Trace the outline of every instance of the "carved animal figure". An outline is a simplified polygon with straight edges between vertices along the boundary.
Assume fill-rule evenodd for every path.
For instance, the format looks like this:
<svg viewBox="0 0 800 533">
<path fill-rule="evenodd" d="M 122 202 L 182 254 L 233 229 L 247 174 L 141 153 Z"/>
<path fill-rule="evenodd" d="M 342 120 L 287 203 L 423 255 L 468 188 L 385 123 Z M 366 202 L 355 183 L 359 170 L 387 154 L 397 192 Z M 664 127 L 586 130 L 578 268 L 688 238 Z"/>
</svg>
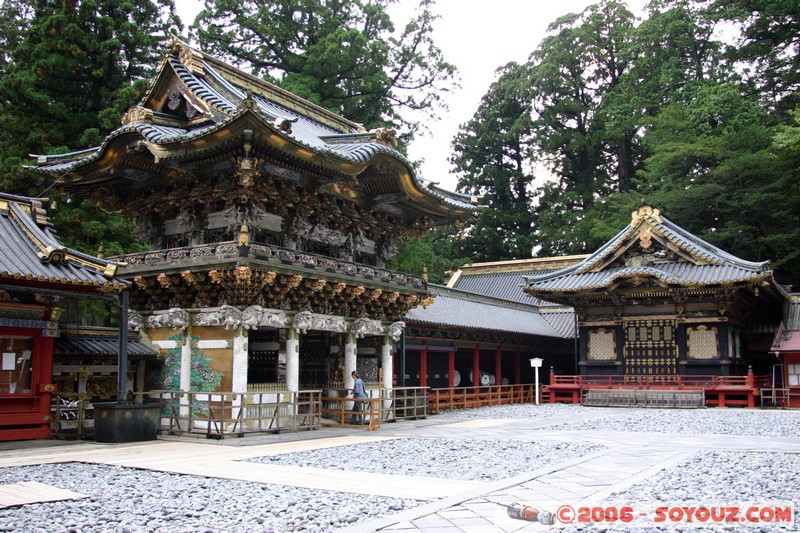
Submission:
<svg viewBox="0 0 800 533">
<path fill-rule="evenodd" d="M 163 328 L 170 327 L 174 330 L 183 330 L 189 325 L 189 316 L 187 312 L 180 308 L 170 308 L 167 313 L 148 316 L 148 327 L 153 328 Z"/>
<path fill-rule="evenodd" d="M 141 314 L 135 311 L 131 310 L 128 316 L 128 327 L 134 331 L 139 332 L 144 326 L 144 320 Z"/>
<path fill-rule="evenodd" d="M 263 307 L 256 305 L 252 305 L 243 310 L 241 316 L 241 324 L 242 328 L 249 330 L 257 328 L 261 321 L 264 311 Z"/>
<path fill-rule="evenodd" d="M 379 321 L 362 318 L 354 320 L 350 331 L 358 338 L 362 338 L 368 335 L 383 335 L 383 329 Z"/>
<path fill-rule="evenodd" d="M 283 311 L 279 311 L 265 310 L 258 325 L 279 328 L 285 327 L 288 319 L 287 315 Z"/>
<path fill-rule="evenodd" d="M 226 330 L 238 328 L 242 321 L 242 312 L 235 307 L 226 304 L 220 307 L 220 312 L 222 313 L 223 317 L 222 323 L 224 324 Z"/>
<path fill-rule="evenodd" d="M 295 315 L 293 320 L 292 327 L 296 330 L 306 335 L 308 329 L 310 329 L 312 325 L 312 313 L 308 311 L 301 311 Z"/>
<path fill-rule="evenodd" d="M 405 322 L 399 321 L 391 324 L 386 328 L 386 334 L 392 338 L 396 343 L 400 338 L 406 326 Z"/>
</svg>

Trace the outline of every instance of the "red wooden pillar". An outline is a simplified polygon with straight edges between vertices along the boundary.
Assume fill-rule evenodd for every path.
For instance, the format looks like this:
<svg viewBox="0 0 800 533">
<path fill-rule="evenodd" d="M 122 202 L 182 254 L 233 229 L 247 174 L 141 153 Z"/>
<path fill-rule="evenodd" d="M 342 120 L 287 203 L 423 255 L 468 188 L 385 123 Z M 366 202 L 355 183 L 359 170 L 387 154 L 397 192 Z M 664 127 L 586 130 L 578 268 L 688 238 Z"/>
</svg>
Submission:
<svg viewBox="0 0 800 533">
<path fill-rule="evenodd" d="M 502 383 L 502 359 L 501 361 L 502 352 L 498 346 L 495 353 L 495 375 L 496 379 L 495 384 L 500 386 Z"/>
<path fill-rule="evenodd" d="M 423 348 L 420 352 L 420 387 L 427 387 L 427 350 Z"/>
<path fill-rule="evenodd" d="M 551 365 L 550 370 L 550 378 L 549 383 L 552 385 L 556 383 L 554 368 Z M 555 392 L 551 389 L 549 396 L 549 403 L 555 403 Z M 573 403 L 575 403 L 574 398 L 573 396 Z"/>
<path fill-rule="evenodd" d="M 520 356 L 520 352 L 519 348 L 516 348 L 515 355 L 515 384 L 521 384 L 521 375 Z"/>
<path fill-rule="evenodd" d="M 480 382 L 480 350 L 478 346 L 476 346 L 473 351 L 473 375 L 472 386 L 479 386 Z"/>
<path fill-rule="evenodd" d="M 448 357 L 448 388 L 454 388 L 455 358 L 455 352 L 450 350 Z"/>
</svg>

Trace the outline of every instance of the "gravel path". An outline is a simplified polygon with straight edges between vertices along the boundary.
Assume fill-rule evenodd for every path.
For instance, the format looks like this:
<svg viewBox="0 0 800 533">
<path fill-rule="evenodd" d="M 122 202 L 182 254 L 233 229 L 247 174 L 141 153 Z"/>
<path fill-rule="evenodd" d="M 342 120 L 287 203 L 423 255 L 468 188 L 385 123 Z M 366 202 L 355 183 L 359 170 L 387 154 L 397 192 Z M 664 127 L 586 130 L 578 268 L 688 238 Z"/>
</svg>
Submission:
<svg viewBox="0 0 800 533">
<path fill-rule="evenodd" d="M 521 442 L 504 440 L 423 438 L 425 439 L 404 439 L 367 443 L 353 446 L 252 458 L 246 460 L 254 462 L 382 473 L 391 473 L 460 480 L 475 480 L 486 481 L 503 479 L 575 458 L 600 450 L 604 446 L 578 443 L 554 442 Z"/>
</svg>

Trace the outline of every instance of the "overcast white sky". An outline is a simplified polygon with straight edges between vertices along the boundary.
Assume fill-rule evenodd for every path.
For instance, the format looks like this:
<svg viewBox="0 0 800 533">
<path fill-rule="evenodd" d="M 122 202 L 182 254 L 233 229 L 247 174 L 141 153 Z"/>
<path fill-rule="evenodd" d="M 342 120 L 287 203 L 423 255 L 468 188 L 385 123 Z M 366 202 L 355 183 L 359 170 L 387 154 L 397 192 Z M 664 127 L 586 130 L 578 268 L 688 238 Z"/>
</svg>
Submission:
<svg viewBox="0 0 800 533">
<path fill-rule="evenodd" d="M 559 17 L 570 12 L 579 12 L 595 1 L 587 0 L 437 0 L 435 10 L 441 17 L 435 25 L 434 40 L 443 52 L 445 59 L 457 66 L 460 74 L 461 88 L 447 95 L 449 109 L 437 120 L 427 123 L 431 133 L 417 139 L 408 149 L 411 160 L 424 160 L 420 172 L 421 176 L 451 190 L 455 190 L 456 179 L 447 160 L 451 152 L 450 144 L 459 127 L 473 116 L 483 96 L 493 81 L 495 69 L 511 61 L 524 62 L 546 34 L 546 27 Z M 391 12 L 397 28 L 402 28 L 418 4 L 417 0 L 400 0 Z M 186 26 L 190 25 L 203 5 L 197 0 L 176 0 L 178 13 Z M 639 17 L 647 0 L 627 0 L 629 6 Z"/>
</svg>

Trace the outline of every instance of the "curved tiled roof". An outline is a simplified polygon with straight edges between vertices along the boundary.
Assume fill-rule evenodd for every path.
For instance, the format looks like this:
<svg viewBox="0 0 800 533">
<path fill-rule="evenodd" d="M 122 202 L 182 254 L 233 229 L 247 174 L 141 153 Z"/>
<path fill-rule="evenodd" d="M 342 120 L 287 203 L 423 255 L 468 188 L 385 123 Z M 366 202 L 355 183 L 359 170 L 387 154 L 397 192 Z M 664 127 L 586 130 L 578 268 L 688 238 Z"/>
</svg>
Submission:
<svg viewBox="0 0 800 533">
<path fill-rule="evenodd" d="M 769 262 L 749 262 L 736 257 L 693 235 L 664 217 L 649 206 L 643 206 L 634 216 L 633 222 L 587 258 L 575 265 L 555 271 L 524 276 L 528 292 L 540 295 L 548 291 L 569 292 L 609 288 L 621 279 L 631 278 L 652 277 L 664 284 L 678 286 L 684 285 L 699 286 L 727 283 L 756 282 L 771 278 L 771 272 L 768 268 Z M 630 246 L 633 240 L 652 235 L 655 241 L 659 236 L 680 252 L 683 258 L 679 259 L 653 261 L 635 266 L 603 265 L 607 258 L 624 251 L 624 246 Z"/>
<path fill-rule="evenodd" d="M 292 108 L 280 102 L 281 98 L 297 103 L 301 99 L 263 81 L 249 78 L 244 72 L 236 71 L 235 75 L 231 74 L 235 69 L 208 55 L 195 51 L 204 58 L 201 62 L 202 68 L 196 73 L 175 55 L 167 57 L 161 76 L 168 67 L 191 92 L 193 96 L 215 111 L 209 114 L 209 122 L 183 128 L 154 124 L 131 124 L 120 127 L 108 135 L 101 146 L 88 150 L 55 156 L 39 156 L 39 165 L 30 169 L 40 173 L 61 174 L 98 159 L 112 140 L 129 133 L 139 134 L 150 143 L 157 145 L 191 141 L 223 127 L 248 111 L 240 105 L 249 97 L 256 103 L 255 111 L 272 135 L 283 135 L 294 142 L 322 155 L 329 155 L 351 164 L 365 165 L 378 155 L 385 154 L 399 160 L 408 170 L 417 188 L 427 196 L 460 209 L 472 211 L 477 209 L 470 196 L 423 185 L 413 170 L 413 165 L 400 152 L 384 143 L 374 141 L 372 135 L 358 130 L 356 125 L 308 102 L 296 108 Z M 282 131 L 273 125 L 274 120 L 283 118 L 293 121 L 290 132 Z M 236 83 L 254 85 L 246 88 Z M 323 122 L 331 117 L 330 125 Z"/>
<path fill-rule="evenodd" d="M 491 297 L 518 303 L 539 306 L 545 306 L 553 304 L 528 295 L 523 291 L 524 281 L 523 276 L 527 276 L 542 273 L 541 269 L 511 272 L 499 272 L 467 275 L 460 277 L 455 288 L 467 292 Z"/>
<path fill-rule="evenodd" d="M 41 202 L 37 199 L 14 196 L 0 193 L 0 278 L 30 281 L 73 286 L 112 287 L 119 289 L 126 287 L 129 283 L 113 277 L 116 267 L 115 263 L 94 257 L 66 247 L 58 241 L 55 232 L 40 206 Z"/>
</svg>

